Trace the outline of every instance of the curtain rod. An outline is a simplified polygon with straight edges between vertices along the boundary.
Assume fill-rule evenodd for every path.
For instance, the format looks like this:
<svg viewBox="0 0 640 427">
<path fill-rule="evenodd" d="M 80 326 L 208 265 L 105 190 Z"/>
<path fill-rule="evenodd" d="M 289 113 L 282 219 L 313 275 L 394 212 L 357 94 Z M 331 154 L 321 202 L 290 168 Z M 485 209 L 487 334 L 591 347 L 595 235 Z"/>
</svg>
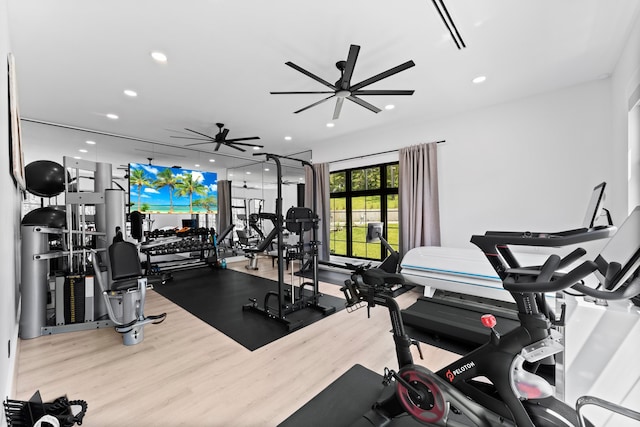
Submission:
<svg viewBox="0 0 640 427">
<path fill-rule="evenodd" d="M 328 162 L 329 164 L 351 160 L 364 158 L 374 156 L 391 153 L 400 151 L 398 150 L 400 149 L 396 149 L 392 150 L 389 150 L 381 152 L 373 153 L 360 156 L 356 156 L 352 157 Z M 446 142 L 445 140 L 441 140 L 439 141 L 434 141 L 438 144 Z"/>
</svg>

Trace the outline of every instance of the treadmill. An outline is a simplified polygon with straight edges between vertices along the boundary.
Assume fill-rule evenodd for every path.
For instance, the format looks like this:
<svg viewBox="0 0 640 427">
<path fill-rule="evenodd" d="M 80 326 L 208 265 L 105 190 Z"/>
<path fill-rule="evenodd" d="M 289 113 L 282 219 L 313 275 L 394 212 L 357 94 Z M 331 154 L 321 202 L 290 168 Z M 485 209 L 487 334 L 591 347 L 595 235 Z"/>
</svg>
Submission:
<svg viewBox="0 0 640 427">
<path fill-rule="evenodd" d="M 425 334 L 438 340 L 446 340 L 449 348 L 466 350 L 474 348 L 487 342 L 491 331 L 482 325 L 481 316 L 485 314 L 493 314 L 497 320 L 496 330 L 503 334 L 515 328 L 519 323 L 515 304 L 491 299 L 459 294 L 438 292 L 432 297 L 419 297 L 416 303 L 402 311 L 402 319 L 407 328 L 415 338 Z M 558 232 L 518 232 L 488 231 L 483 235 L 473 235 L 470 241 L 481 249 L 500 278 L 505 279 L 507 269 L 522 267 L 508 245 L 548 247 L 562 247 L 610 237 L 617 230 L 613 226 L 609 212 L 603 208 L 605 183 L 603 182 L 594 187 L 582 228 Z M 608 225 L 595 226 L 601 211 L 606 213 Z M 573 252 L 563 260 L 566 265 L 576 261 L 579 255 Z"/>
</svg>

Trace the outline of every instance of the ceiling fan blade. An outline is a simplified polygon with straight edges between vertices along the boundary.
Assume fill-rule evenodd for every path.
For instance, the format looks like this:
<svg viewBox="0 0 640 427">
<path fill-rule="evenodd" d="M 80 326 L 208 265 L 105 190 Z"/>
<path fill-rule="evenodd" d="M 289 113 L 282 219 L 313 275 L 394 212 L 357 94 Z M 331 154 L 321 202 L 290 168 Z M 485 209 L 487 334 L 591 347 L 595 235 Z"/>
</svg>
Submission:
<svg viewBox="0 0 640 427">
<path fill-rule="evenodd" d="M 233 144 L 224 144 L 227 146 L 234 149 L 238 150 L 242 152 L 246 152 L 246 150 L 242 148 L 236 146 L 232 143 Z"/>
<path fill-rule="evenodd" d="M 236 145 L 248 146 L 253 147 L 257 147 L 264 148 L 264 146 L 262 145 L 257 144 L 253 144 L 237 142 L 231 142 L 231 144 Z M 228 141 L 227 141 L 225 142 L 230 142 Z"/>
<path fill-rule="evenodd" d="M 351 87 L 350 91 L 354 91 L 383 79 L 398 73 L 414 66 L 416 64 L 411 60 L 402 64 L 363 81 Z"/>
<path fill-rule="evenodd" d="M 185 128 L 185 130 L 189 131 L 198 135 L 204 136 L 205 137 L 211 140 L 214 140 L 214 138 L 206 134 L 192 130 L 192 129 Z"/>
<path fill-rule="evenodd" d="M 218 142 L 216 145 L 215 149 L 214 150 L 214 151 L 218 151 L 222 143 L 223 142 Z"/>
<path fill-rule="evenodd" d="M 175 136 L 170 136 L 172 138 L 185 139 L 194 140 L 209 141 L 212 139 L 210 138 L 206 138 L 208 139 L 202 138 L 191 137 Z"/>
<path fill-rule="evenodd" d="M 270 94 L 321 94 L 334 93 L 334 91 L 291 91 L 287 92 L 270 92 Z"/>
<path fill-rule="evenodd" d="M 337 90 L 335 86 L 321 78 L 310 72 L 304 69 L 289 61 L 284 64 L 287 65 L 315 80 L 332 89 Z"/>
<path fill-rule="evenodd" d="M 199 145 L 209 144 L 213 142 L 215 142 L 211 140 L 211 141 L 204 142 L 200 143 L 186 144 L 185 147 L 187 147 Z"/>
<path fill-rule="evenodd" d="M 414 90 L 359 90 L 350 92 L 353 95 L 413 95 Z"/>
<path fill-rule="evenodd" d="M 382 110 L 365 101 L 352 95 L 353 96 L 349 96 L 346 98 L 376 113 L 378 113 Z"/>
<path fill-rule="evenodd" d="M 345 69 L 344 69 L 340 84 L 341 89 L 347 90 L 348 89 L 360 48 L 360 46 L 355 45 L 351 45 L 346 62 Z"/>
<path fill-rule="evenodd" d="M 220 136 L 221 140 L 224 141 L 226 140 L 226 136 L 228 135 L 229 131 L 229 129 L 225 129 L 221 131 Z"/>
<path fill-rule="evenodd" d="M 173 134 L 187 135 L 191 135 L 191 133 L 176 129 L 164 128 L 163 130 L 170 132 Z"/>
<path fill-rule="evenodd" d="M 336 103 L 333 116 L 333 120 L 335 120 L 339 119 L 340 114 L 344 100 L 344 98 L 342 97 L 338 97 L 336 101 Z"/>
<path fill-rule="evenodd" d="M 234 142 L 248 140 L 253 140 L 260 139 L 260 137 L 256 137 L 258 136 L 254 137 L 247 137 L 241 138 L 227 139 L 223 142 Z M 250 143 L 249 145 L 251 145 Z"/>
<path fill-rule="evenodd" d="M 336 95 L 334 94 L 317 102 L 316 102 L 294 112 L 295 113 L 299 113 L 313 107 L 325 102 L 331 98 L 332 98 Z"/>
</svg>

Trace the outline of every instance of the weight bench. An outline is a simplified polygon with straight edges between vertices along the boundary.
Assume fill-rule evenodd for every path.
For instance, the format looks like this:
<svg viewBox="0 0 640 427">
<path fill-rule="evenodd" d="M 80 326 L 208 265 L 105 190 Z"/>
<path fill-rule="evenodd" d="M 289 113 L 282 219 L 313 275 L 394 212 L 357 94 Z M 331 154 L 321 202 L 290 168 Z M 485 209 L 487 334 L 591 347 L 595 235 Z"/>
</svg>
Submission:
<svg viewBox="0 0 640 427">
<path fill-rule="evenodd" d="M 240 230 L 236 231 L 240 242 L 248 244 L 246 246 L 242 245 L 242 249 L 245 253 L 245 256 L 251 260 L 246 267 L 248 269 L 255 270 L 259 269 L 257 265 L 258 261 L 257 254 L 265 252 L 269 248 L 273 241 L 277 236 L 278 229 L 275 226 L 263 240 L 253 244 L 248 240 L 244 231 Z"/>
<path fill-rule="evenodd" d="M 105 302 L 109 319 L 115 323 L 115 330 L 123 335 L 123 345 L 136 345 L 144 340 L 144 325 L 151 323 L 158 324 L 166 319 L 166 313 L 152 316 L 144 316 L 144 308 L 147 289 L 153 289 L 153 283 L 161 283 L 162 279 L 158 277 L 149 277 L 143 276 L 137 247 L 132 243 L 124 241 L 116 241 L 108 248 L 109 262 L 107 267 L 101 261 L 101 254 L 92 248 L 92 263 L 95 271 L 96 279 Z M 113 281 L 110 286 L 106 286 L 103 276 L 103 272 L 107 272 Z"/>
</svg>

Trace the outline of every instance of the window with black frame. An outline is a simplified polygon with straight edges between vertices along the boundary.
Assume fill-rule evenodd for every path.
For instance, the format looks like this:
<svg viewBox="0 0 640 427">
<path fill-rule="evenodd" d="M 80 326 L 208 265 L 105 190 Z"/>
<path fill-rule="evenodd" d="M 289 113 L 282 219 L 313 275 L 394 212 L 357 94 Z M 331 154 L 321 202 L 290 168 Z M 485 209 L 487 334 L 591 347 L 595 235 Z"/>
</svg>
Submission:
<svg viewBox="0 0 640 427">
<path fill-rule="evenodd" d="M 381 243 L 366 243 L 367 224 L 371 222 L 384 222 L 383 236 L 396 251 L 399 246 L 398 183 L 399 175 L 397 162 L 331 172 L 330 177 L 330 250 L 332 255 L 375 260 L 381 260 L 386 257 L 385 250 Z"/>
</svg>

